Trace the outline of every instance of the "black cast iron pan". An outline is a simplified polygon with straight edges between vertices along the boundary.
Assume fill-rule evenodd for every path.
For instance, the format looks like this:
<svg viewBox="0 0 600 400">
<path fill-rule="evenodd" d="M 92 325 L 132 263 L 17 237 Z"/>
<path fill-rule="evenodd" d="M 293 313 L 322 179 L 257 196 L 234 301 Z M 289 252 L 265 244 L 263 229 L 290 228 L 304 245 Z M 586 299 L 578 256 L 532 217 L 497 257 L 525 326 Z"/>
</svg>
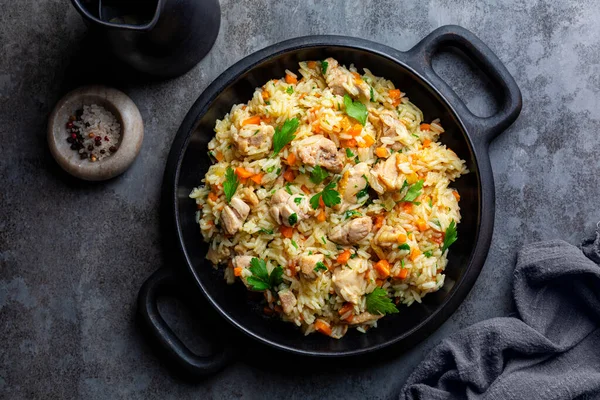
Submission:
<svg viewBox="0 0 600 400">
<path fill-rule="evenodd" d="M 357 38 L 337 36 L 311 36 L 289 40 L 263 49 L 241 60 L 222 74 L 202 93 L 185 118 L 172 145 L 164 177 L 163 200 L 166 204 L 175 237 L 177 251 L 183 255 L 185 270 L 184 279 L 193 282 L 195 296 L 204 296 L 223 318 L 252 338 L 274 348 L 302 355 L 325 357 L 355 356 L 381 349 L 392 344 L 405 349 L 426 337 L 452 314 L 470 291 L 485 261 L 492 236 L 494 213 L 494 184 L 487 148 L 491 140 L 515 121 L 521 109 L 521 94 L 513 78 L 489 48 L 470 32 L 458 26 L 446 26 L 435 30 L 409 51 L 403 53 L 386 46 Z M 453 184 L 461 194 L 462 221 L 458 230 L 458 240 L 451 249 L 444 288 L 425 297 L 422 304 L 415 304 L 381 320 L 376 328 L 364 335 L 352 330 L 340 341 L 316 334 L 305 337 L 293 325 L 262 316 L 247 299 L 246 289 L 225 284 L 220 270 L 217 274 L 204 257 L 207 247 L 203 242 L 194 218 L 195 204 L 187 195 L 199 184 L 210 164 L 206 146 L 213 136 L 215 120 L 224 116 L 234 104 L 247 102 L 255 89 L 270 79 L 284 75 L 285 69 L 296 70 L 298 61 L 323 59 L 331 55 L 342 64 L 369 68 L 374 74 L 391 80 L 424 112 L 425 120 L 440 118 L 446 131 L 441 140 L 466 161 L 470 172 Z M 142 287 L 139 297 L 139 311 L 147 329 L 179 364 L 194 374 L 212 373 L 224 366 L 230 358 L 227 349 L 209 357 L 200 357 L 191 352 L 177 337 L 157 312 L 157 298 L 166 288 L 178 285 L 171 268 L 158 270 Z M 455 93 L 432 69 L 432 56 L 443 47 L 456 48 L 478 65 L 496 87 L 500 105 L 499 111 L 491 117 L 481 118 L 471 113 Z"/>
</svg>

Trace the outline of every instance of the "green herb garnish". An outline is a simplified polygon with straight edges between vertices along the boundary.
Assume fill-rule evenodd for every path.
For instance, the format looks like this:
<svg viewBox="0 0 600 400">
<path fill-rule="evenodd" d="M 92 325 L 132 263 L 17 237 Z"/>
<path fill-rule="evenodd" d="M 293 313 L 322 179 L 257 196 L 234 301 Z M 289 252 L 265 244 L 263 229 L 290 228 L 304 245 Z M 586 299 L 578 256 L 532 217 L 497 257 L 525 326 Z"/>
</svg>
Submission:
<svg viewBox="0 0 600 400">
<path fill-rule="evenodd" d="M 374 95 L 374 91 L 372 86 L 370 89 L 370 100 L 371 102 L 375 102 Z"/>
<path fill-rule="evenodd" d="M 292 213 L 288 218 L 288 221 L 291 226 L 292 226 L 297 223 L 298 219 L 298 217 L 296 213 Z"/>
<path fill-rule="evenodd" d="M 359 101 L 353 101 L 351 97 L 346 94 L 344 97 L 344 102 L 346 109 L 346 114 L 351 117 L 355 119 L 364 126 L 366 123 L 368 113 L 367 109 L 365 105 Z"/>
<path fill-rule="evenodd" d="M 289 86 L 286 90 L 286 93 L 291 94 L 295 93 L 294 92 L 294 90 L 293 86 Z"/>
<path fill-rule="evenodd" d="M 262 233 L 269 234 L 273 234 L 274 232 L 274 230 L 272 229 L 266 230 L 268 229 L 260 228 L 259 232 Z"/>
<path fill-rule="evenodd" d="M 354 216 L 359 216 L 363 215 L 359 212 L 355 210 L 347 210 L 345 213 L 345 219 L 348 219 Z"/>
<path fill-rule="evenodd" d="M 406 243 L 399 245 L 398 248 L 400 250 L 410 250 L 410 246 Z"/>
<path fill-rule="evenodd" d="M 316 272 L 321 271 L 319 270 L 327 271 L 328 269 L 323 262 L 317 262 L 315 268 L 313 269 L 315 273 Z"/>
<path fill-rule="evenodd" d="M 414 200 L 420 196 L 424 181 L 420 180 L 414 184 L 410 186 L 406 194 L 402 200 L 402 201 L 409 202 L 414 202 Z"/>
<path fill-rule="evenodd" d="M 368 186 L 366 187 L 358 192 L 357 191 L 356 197 L 358 201 L 359 199 L 359 202 L 361 198 L 368 197 L 369 195 L 368 190 Z"/>
<path fill-rule="evenodd" d="M 457 239 L 457 233 L 456 224 L 454 220 L 452 220 L 445 232 L 443 244 L 442 249 L 442 253 L 444 253 Z"/>
<path fill-rule="evenodd" d="M 316 184 L 320 184 L 324 179 L 328 177 L 328 172 L 320 166 L 318 165 L 313 168 L 313 169 L 310 174 L 310 181 Z"/>
<path fill-rule="evenodd" d="M 295 198 L 294 199 L 294 203 L 298 205 L 302 202 L 302 198 L 301 197 L 297 197 Z"/>
<path fill-rule="evenodd" d="M 291 190 L 289 182 L 288 184 L 287 182 L 284 188 L 287 193 L 291 195 L 293 194 Z"/>
<path fill-rule="evenodd" d="M 298 247 L 297 243 L 293 240 L 291 240 L 291 244 L 297 249 L 298 249 Z"/>
<path fill-rule="evenodd" d="M 398 310 L 391 300 L 387 295 L 387 291 L 383 289 L 378 287 L 372 292 L 366 295 L 366 303 L 367 309 L 371 314 L 378 315 L 376 314 L 382 315 L 394 313 L 398 313 Z"/>
<path fill-rule="evenodd" d="M 332 207 L 337 204 L 341 204 L 341 198 L 339 192 L 333 189 L 337 183 L 331 182 L 327 185 L 326 185 L 322 192 L 320 192 L 310 198 L 310 203 L 312 208 L 316 210 L 319 206 L 319 198 L 322 198 L 324 203 L 326 207 Z"/>
<path fill-rule="evenodd" d="M 296 137 L 294 134 L 297 129 L 299 125 L 299 121 L 296 117 L 292 119 L 287 119 L 281 127 L 276 128 L 273 137 L 273 151 L 272 156 L 276 155 L 289 143 Z"/>
<path fill-rule="evenodd" d="M 239 181 L 234 171 L 231 167 L 228 167 L 226 171 L 225 181 L 223 184 L 223 188 L 226 198 L 227 203 L 229 203 L 234 195 L 239 185 Z"/>
<path fill-rule="evenodd" d="M 323 75 L 325 75 L 327 71 L 328 67 L 328 62 L 326 61 L 322 61 L 321 64 L 322 71 Z"/>
<path fill-rule="evenodd" d="M 279 266 L 275 267 L 269 275 L 266 267 L 266 263 L 263 259 L 253 258 L 251 260 L 249 269 L 253 276 L 248 277 L 247 281 L 252 290 L 260 291 L 272 288 L 282 283 L 283 269 Z"/>
<path fill-rule="evenodd" d="M 349 159 L 350 158 L 354 157 L 354 153 L 348 148 L 345 149 L 346 153 L 346 155 Z"/>
<path fill-rule="evenodd" d="M 425 257 L 431 257 L 433 256 L 433 252 L 431 250 L 427 250 L 429 251 L 426 251 L 423 253 Z"/>
</svg>

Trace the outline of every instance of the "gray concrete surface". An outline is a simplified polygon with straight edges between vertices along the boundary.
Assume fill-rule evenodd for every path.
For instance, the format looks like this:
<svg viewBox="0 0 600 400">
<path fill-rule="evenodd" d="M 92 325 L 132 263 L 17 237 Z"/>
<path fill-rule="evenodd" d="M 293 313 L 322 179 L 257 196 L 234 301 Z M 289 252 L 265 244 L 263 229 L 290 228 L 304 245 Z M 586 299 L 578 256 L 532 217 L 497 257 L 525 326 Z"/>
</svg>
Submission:
<svg viewBox="0 0 600 400">
<path fill-rule="evenodd" d="M 511 313 L 510 284 L 515 255 L 522 243 L 557 237 L 576 244 L 592 230 L 600 216 L 599 201 L 600 91 L 600 16 L 594 1 L 486 1 L 434 0 L 409 2 L 381 1 L 310 1 L 222 0 L 222 27 L 216 45 L 206 59 L 186 75 L 168 82 L 118 85 L 137 103 L 145 122 L 146 134 L 140 157 L 123 176 L 108 182 L 88 185 L 65 176 L 50 158 L 45 139 L 46 117 L 66 89 L 75 85 L 69 65 L 86 34 L 85 25 L 66 0 L 0 0 L 0 149 L 0 397 L 10 399 L 36 398 L 137 399 L 320 398 L 392 398 L 413 368 L 435 344 L 457 330 L 481 320 Z M 193 385 L 170 373 L 141 338 L 134 318 L 136 293 L 145 278 L 166 261 L 161 251 L 158 206 L 160 184 L 169 146 L 184 115 L 201 91 L 227 67 L 251 52 L 281 40 L 303 35 L 328 33 L 364 37 L 405 51 L 437 26 L 456 23 L 474 31 L 504 61 L 523 91 L 524 105 L 520 119 L 491 145 L 490 151 L 496 183 L 496 225 L 488 260 L 472 292 L 456 313 L 426 341 L 404 354 L 382 362 L 350 367 L 343 362 L 325 369 L 317 362 L 307 372 L 290 374 L 285 368 L 262 369 L 243 359 L 216 376 Z M 483 115 L 493 112 L 493 103 L 472 71 L 453 56 L 442 55 L 435 64 L 473 110 Z M 173 322 L 184 313 L 178 304 L 167 302 L 163 307 Z M 98 61 L 91 57 L 78 61 L 79 73 L 94 68 Z M 85 83 L 97 81 L 92 74 Z M 272 362 L 287 362 L 282 356 Z"/>
</svg>

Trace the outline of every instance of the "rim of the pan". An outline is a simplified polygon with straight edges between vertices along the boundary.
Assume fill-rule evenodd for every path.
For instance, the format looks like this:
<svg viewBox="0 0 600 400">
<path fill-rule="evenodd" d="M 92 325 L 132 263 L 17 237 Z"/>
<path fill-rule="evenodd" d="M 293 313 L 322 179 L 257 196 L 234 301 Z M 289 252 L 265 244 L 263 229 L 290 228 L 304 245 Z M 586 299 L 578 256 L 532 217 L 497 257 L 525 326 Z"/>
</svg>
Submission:
<svg viewBox="0 0 600 400">
<path fill-rule="evenodd" d="M 169 190 L 169 198 L 173 203 L 173 208 L 178 245 L 184 256 L 187 266 L 204 296 L 217 311 L 230 323 L 249 337 L 280 350 L 300 355 L 329 358 L 355 356 L 373 352 L 395 344 L 412 336 L 439 317 L 444 318 L 437 326 L 441 325 L 460 305 L 472 287 L 483 266 L 484 260 L 478 268 L 468 289 L 463 286 L 473 267 L 474 258 L 481 249 L 481 225 L 488 216 L 481 213 L 475 237 L 475 243 L 468 258 L 467 268 L 460 280 L 456 282 L 441 305 L 422 321 L 406 332 L 391 339 L 373 346 L 350 350 L 325 352 L 316 350 L 306 350 L 273 341 L 258 334 L 232 318 L 224 308 L 208 294 L 185 248 L 181 227 L 177 191 L 182 161 L 192 136 L 196 129 L 201 116 L 205 114 L 221 91 L 233 84 L 242 75 L 269 59 L 286 53 L 308 48 L 331 47 L 339 47 L 368 52 L 387 59 L 407 70 L 424 85 L 434 92 L 437 96 L 448 108 L 454 117 L 471 149 L 477 169 L 476 173 L 479 184 L 479 208 L 482 212 L 484 207 L 482 193 L 484 184 L 480 174 L 481 167 L 475 146 L 460 116 L 439 90 L 429 83 L 425 77 L 405 62 L 392 54 L 396 54 L 401 57 L 404 53 L 385 45 L 359 38 L 333 35 L 316 35 L 294 38 L 271 45 L 255 52 L 241 59 L 218 76 L 202 93 L 187 113 L 173 142 L 169 156 L 168 165 L 174 156 L 176 162 L 174 180 Z M 447 316 L 439 315 L 457 295 L 462 297 Z M 182 144 L 177 143 L 184 137 Z"/>
</svg>

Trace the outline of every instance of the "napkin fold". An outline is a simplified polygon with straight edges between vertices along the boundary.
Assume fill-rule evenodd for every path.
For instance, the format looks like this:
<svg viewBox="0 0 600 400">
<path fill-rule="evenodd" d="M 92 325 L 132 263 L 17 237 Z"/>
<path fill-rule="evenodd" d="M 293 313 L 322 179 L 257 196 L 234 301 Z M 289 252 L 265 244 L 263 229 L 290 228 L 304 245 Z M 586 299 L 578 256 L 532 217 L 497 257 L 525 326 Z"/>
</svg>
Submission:
<svg viewBox="0 0 600 400">
<path fill-rule="evenodd" d="M 600 265 L 600 233 L 596 232 L 595 237 L 585 241 L 580 249 L 561 240 L 541 242 L 524 246 L 519 253 L 514 273 L 513 294 L 517 312 L 515 317 L 494 318 L 470 326 L 445 339 L 434 348 L 408 379 L 400 394 L 400 399 L 544 399 L 600 399 Z"/>
</svg>

